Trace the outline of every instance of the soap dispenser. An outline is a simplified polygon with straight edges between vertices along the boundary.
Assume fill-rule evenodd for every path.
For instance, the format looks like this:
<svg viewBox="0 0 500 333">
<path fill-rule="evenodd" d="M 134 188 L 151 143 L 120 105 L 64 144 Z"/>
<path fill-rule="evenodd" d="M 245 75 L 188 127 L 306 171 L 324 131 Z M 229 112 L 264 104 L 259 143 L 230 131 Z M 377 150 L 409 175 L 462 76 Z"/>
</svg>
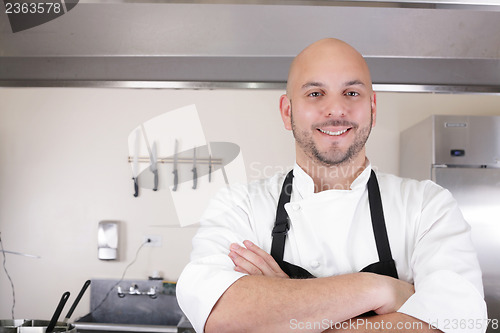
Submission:
<svg viewBox="0 0 500 333">
<path fill-rule="evenodd" d="M 100 221 L 98 227 L 98 259 L 105 260 L 116 260 L 118 256 L 118 222 L 114 221 Z"/>
</svg>

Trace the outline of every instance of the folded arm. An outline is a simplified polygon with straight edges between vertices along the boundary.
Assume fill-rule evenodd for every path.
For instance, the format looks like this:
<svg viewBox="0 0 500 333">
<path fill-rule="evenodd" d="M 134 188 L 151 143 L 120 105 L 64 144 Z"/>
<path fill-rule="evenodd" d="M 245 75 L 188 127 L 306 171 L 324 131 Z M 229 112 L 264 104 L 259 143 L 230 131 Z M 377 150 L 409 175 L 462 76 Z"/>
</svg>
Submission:
<svg viewBox="0 0 500 333">
<path fill-rule="evenodd" d="M 205 327 L 206 332 L 262 331 L 287 332 L 293 328 L 300 330 L 301 327 L 293 327 L 294 323 L 318 323 L 323 321 L 342 322 L 372 310 L 382 314 L 391 313 L 397 310 L 414 292 L 413 286 L 405 282 L 385 276 L 368 273 L 357 273 L 314 279 L 289 279 L 269 255 L 250 242 L 245 242 L 247 248 L 232 246 L 230 256 L 238 271 L 253 274 L 241 278 L 228 288 L 213 308 Z M 310 332 L 321 332 L 325 328 L 319 327 L 312 330 L 304 326 Z"/>
</svg>

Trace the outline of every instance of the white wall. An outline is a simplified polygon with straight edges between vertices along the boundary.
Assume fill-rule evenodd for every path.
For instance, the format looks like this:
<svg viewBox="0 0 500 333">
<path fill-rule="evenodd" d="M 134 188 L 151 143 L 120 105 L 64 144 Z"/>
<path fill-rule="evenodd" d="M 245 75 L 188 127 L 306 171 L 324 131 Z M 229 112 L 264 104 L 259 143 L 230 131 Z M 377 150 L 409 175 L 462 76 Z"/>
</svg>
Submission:
<svg viewBox="0 0 500 333">
<path fill-rule="evenodd" d="M 154 192 L 143 190 L 138 198 L 133 197 L 130 165 L 127 161 L 128 152 L 127 139 L 129 132 L 139 124 L 157 115 L 188 104 L 196 104 L 207 141 L 227 141 L 236 143 L 241 147 L 249 178 L 257 178 L 292 165 L 294 158 L 293 137 L 282 126 L 278 111 L 278 101 L 281 91 L 229 90 L 157 90 L 62 88 L 0 88 L 0 231 L 5 249 L 39 255 L 41 260 L 7 254 L 6 265 L 16 287 L 16 318 L 49 319 L 62 293 L 67 290 L 72 292 L 71 303 L 86 278 L 119 278 L 127 264 L 132 261 L 144 235 L 160 235 L 164 240 L 161 248 L 143 248 L 136 263 L 129 269 L 126 278 L 145 278 L 158 269 L 166 279 L 176 280 L 188 260 L 194 228 L 178 226 L 172 201 L 167 191 Z M 368 154 L 373 164 L 384 172 L 398 173 L 399 132 L 431 114 L 500 114 L 500 96 L 409 94 L 379 93 L 377 125 L 368 144 Z M 120 261 L 106 262 L 97 259 L 97 223 L 102 220 L 121 221 L 122 235 Z M 0 274 L 0 319 L 10 318 L 11 308 L 10 286 L 2 268 Z M 88 292 L 72 318 L 79 317 L 89 311 Z"/>
</svg>

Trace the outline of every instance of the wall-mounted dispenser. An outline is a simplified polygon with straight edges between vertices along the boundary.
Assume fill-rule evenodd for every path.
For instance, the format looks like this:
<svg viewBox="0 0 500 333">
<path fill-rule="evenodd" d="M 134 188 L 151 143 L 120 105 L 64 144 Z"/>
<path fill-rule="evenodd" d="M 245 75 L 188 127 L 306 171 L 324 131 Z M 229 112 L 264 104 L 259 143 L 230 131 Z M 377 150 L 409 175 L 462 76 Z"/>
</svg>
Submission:
<svg viewBox="0 0 500 333">
<path fill-rule="evenodd" d="M 119 233 L 118 222 L 114 221 L 100 221 L 98 227 L 98 258 L 102 260 L 116 260 L 118 255 L 118 237 Z"/>
</svg>

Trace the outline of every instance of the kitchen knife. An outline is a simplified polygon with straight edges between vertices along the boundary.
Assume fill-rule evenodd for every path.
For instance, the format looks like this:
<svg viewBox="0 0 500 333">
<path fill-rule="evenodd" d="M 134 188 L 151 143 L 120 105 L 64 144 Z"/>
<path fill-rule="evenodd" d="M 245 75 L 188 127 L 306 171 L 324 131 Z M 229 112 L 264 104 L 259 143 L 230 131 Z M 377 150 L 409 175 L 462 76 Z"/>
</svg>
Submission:
<svg viewBox="0 0 500 333">
<path fill-rule="evenodd" d="M 150 170 L 153 172 L 154 176 L 154 184 L 153 191 L 157 191 L 158 187 L 158 176 L 157 157 L 157 152 L 156 141 L 154 141 L 152 147 L 152 161 L 150 166 Z"/>
<path fill-rule="evenodd" d="M 173 172 L 174 176 L 174 185 L 172 189 L 174 191 L 178 190 L 177 189 L 178 181 L 178 172 L 177 168 L 178 158 L 178 141 L 176 138 L 175 142 L 174 153 L 174 168 Z"/>
<path fill-rule="evenodd" d="M 136 136 L 134 146 L 134 152 L 132 166 L 133 173 L 134 189 L 134 197 L 138 197 L 138 182 L 139 164 L 138 164 L 140 144 L 140 136 L 139 129 L 136 129 Z"/>
<path fill-rule="evenodd" d="M 193 184 L 192 188 L 195 189 L 197 188 L 197 175 L 196 158 L 196 147 L 194 147 L 193 154 L 193 167 L 192 171 L 193 173 Z"/>
<path fill-rule="evenodd" d="M 225 171 L 224 164 L 223 166 L 222 164 L 221 169 L 223 176 L 225 182 L 227 187 L 229 188 L 229 184 L 227 175 Z"/>
<path fill-rule="evenodd" d="M 208 178 L 209 182 L 211 182 L 211 178 L 212 166 L 211 154 L 209 154 L 209 171 Z"/>
<path fill-rule="evenodd" d="M 150 164 L 149 168 L 152 173 L 154 174 L 154 184 L 153 191 L 157 191 L 158 185 L 158 170 L 157 166 L 156 149 L 156 142 L 153 142 L 153 150 L 151 147 L 143 124 L 141 124 L 141 129 L 145 142 L 148 152 L 150 160 Z"/>
</svg>

